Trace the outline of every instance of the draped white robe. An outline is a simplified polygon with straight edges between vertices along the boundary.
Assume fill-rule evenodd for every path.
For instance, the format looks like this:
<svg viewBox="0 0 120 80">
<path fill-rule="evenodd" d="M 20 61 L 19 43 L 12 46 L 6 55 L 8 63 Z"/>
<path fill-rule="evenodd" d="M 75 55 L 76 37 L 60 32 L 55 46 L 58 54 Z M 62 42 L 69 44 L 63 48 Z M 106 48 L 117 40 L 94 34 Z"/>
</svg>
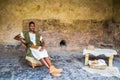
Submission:
<svg viewBox="0 0 120 80">
<path fill-rule="evenodd" d="M 48 57 L 48 54 L 46 49 L 44 49 L 41 51 L 40 52 L 41 47 L 40 45 L 38 49 L 30 48 L 32 55 L 38 60 L 42 59 L 43 58 Z M 34 45 L 36 45 L 36 39 L 35 34 L 29 32 L 29 34 L 31 42 L 33 42 Z M 21 32 L 21 37 L 25 38 L 24 37 L 23 32 Z M 42 36 L 40 36 L 40 42 L 42 40 Z"/>
</svg>

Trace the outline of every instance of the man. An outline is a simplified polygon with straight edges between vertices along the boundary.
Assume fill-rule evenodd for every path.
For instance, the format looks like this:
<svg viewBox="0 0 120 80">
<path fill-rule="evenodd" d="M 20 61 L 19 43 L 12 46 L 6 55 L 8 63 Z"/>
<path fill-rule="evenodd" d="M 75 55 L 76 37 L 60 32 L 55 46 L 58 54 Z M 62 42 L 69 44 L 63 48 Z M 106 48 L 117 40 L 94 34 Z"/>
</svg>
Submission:
<svg viewBox="0 0 120 80">
<path fill-rule="evenodd" d="M 19 34 L 13 38 L 15 39 L 22 42 L 22 43 L 26 45 L 27 52 L 27 56 L 33 57 L 42 62 L 42 64 L 46 66 L 49 70 L 51 75 L 57 77 L 61 76 L 62 69 L 59 69 L 55 68 L 51 62 L 51 60 L 49 58 L 47 51 L 46 52 L 45 45 L 44 40 L 43 40 L 41 35 L 37 32 L 35 32 L 35 23 L 34 22 L 30 22 L 29 25 L 29 31 L 24 31 L 20 34 Z"/>
</svg>

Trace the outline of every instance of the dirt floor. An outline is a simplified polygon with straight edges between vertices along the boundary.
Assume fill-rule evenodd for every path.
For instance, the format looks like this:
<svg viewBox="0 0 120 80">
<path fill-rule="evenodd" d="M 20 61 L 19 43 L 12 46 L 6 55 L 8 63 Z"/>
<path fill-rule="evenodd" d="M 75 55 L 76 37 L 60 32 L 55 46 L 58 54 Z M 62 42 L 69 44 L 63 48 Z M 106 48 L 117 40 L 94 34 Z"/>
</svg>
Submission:
<svg viewBox="0 0 120 80">
<path fill-rule="evenodd" d="M 48 51 L 50 56 L 53 63 L 56 67 L 60 67 L 63 68 L 62 76 L 57 78 L 52 77 L 49 73 L 48 69 L 44 66 L 40 67 L 37 67 L 33 69 L 29 66 L 26 64 L 25 55 L 25 51 L 22 49 L 19 50 L 10 48 L 9 49 L 5 49 L 1 48 L 0 51 L 0 80 L 120 80 L 120 78 L 114 76 L 112 77 L 101 76 L 100 74 L 92 74 L 88 72 L 81 68 L 84 67 L 84 56 L 83 56 L 81 51 L 54 51 L 52 52 Z M 120 58 L 119 56 L 115 56 L 114 60 L 113 65 L 117 67 L 119 70 L 120 72 Z M 107 63 L 107 59 L 105 59 L 106 61 Z"/>
</svg>

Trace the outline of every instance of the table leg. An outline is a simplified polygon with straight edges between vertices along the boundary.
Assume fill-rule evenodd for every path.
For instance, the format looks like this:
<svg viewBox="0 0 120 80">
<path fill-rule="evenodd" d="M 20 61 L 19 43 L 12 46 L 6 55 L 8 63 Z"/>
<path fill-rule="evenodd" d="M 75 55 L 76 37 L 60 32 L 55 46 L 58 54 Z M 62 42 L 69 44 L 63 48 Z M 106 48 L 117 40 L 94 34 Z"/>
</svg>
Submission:
<svg viewBox="0 0 120 80">
<path fill-rule="evenodd" d="M 109 57 L 109 67 L 112 67 L 113 59 L 114 56 L 113 55 Z"/>
<path fill-rule="evenodd" d="M 85 65 L 88 65 L 89 58 L 89 54 L 87 54 L 89 53 L 85 54 Z"/>
</svg>

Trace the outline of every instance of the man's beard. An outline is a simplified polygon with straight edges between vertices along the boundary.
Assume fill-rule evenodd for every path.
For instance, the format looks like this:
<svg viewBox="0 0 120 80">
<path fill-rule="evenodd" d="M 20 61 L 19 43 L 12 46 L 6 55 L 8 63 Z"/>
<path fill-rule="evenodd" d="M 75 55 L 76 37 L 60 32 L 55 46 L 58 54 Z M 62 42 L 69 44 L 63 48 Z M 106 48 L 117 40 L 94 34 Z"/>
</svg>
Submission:
<svg viewBox="0 0 120 80">
<path fill-rule="evenodd" d="M 31 30 L 29 31 L 35 33 L 35 30 Z"/>
</svg>

